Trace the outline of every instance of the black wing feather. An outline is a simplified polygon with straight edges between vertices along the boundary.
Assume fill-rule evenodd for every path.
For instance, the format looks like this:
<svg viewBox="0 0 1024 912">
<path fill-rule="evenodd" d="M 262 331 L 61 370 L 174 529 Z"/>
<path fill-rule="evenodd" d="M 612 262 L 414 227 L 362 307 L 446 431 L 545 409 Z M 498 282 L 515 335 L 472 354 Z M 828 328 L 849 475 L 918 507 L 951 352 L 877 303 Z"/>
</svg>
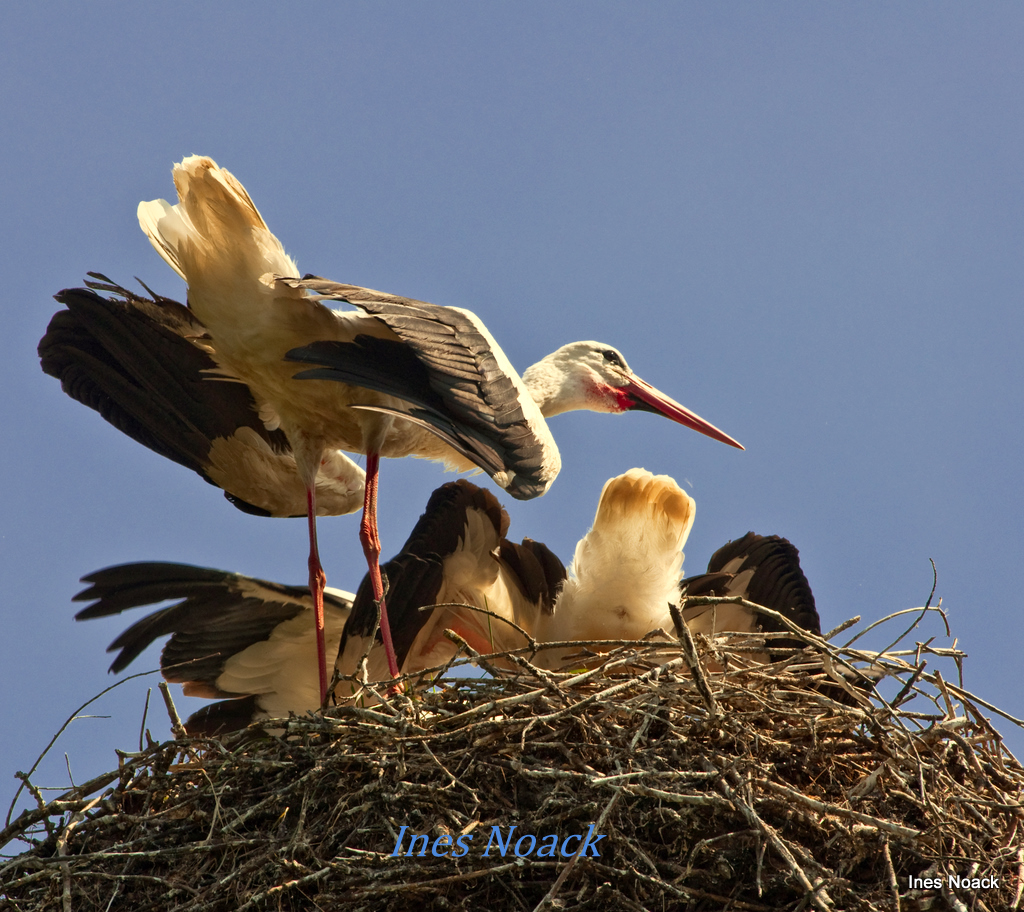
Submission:
<svg viewBox="0 0 1024 912">
<path fill-rule="evenodd" d="M 504 539 L 500 547 L 500 558 L 511 567 L 526 598 L 533 602 L 539 602 L 543 613 L 552 615 L 557 597 L 567 577 L 566 569 L 561 561 L 546 545 L 525 537 L 521 544 L 517 545 Z"/>
<path fill-rule="evenodd" d="M 119 673 L 160 636 L 172 635 L 161 655 L 161 667 L 168 681 L 203 682 L 213 686 L 227 659 L 255 643 L 268 639 L 278 625 L 311 608 L 308 588 L 278 584 L 214 569 L 173 563 L 143 562 L 109 567 L 82 578 L 91 585 L 74 597 L 75 601 L 96 601 L 75 616 L 79 620 L 115 615 L 132 608 L 150 605 L 169 599 L 183 599 L 176 604 L 147 615 L 123 632 L 107 650 L 121 650 L 109 670 Z M 324 596 L 325 608 L 348 611 L 350 602 L 327 591 Z M 268 595 L 254 596 L 243 591 L 256 585 Z"/>
<path fill-rule="evenodd" d="M 208 482 L 217 485 L 207 474 L 214 439 L 231 437 L 240 427 L 249 427 L 278 454 L 291 451 L 284 433 L 267 430 L 260 419 L 250 389 L 242 383 L 211 381 L 208 376 L 219 367 L 211 355 L 198 344 L 206 331 L 185 306 L 166 298 L 146 299 L 114 284 L 99 274 L 89 273 L 104 282 L 92 282 L 88 288 L 65 289 L 54 298 L 68 308 L 54 315 L 38 347 L 43 372 L 59 379 L 66 394 L 94 410 L 117 429 L 148 448 L 196 472 Z M 267 511 L 227 494 L 229 500 L 244 511 L 265 515 Z M 114 292 L 114 297 L 104 298 L 95 289 Z"/>
<path fill-rule="evenodd" d="M 326 298 L 350 303 L 385 323 L 402 342 L 360 337 L 352 342 L 318 342 L 288 352 L 286 359 L 317 365 L 321 368 L 296 374 L 299 379 L 330 379 L 365 387 L 399 398 L 419 407 L 418 417 L 430 428 L 439 431 L 439 436 L 493 475 L 494 461 L 479 462 L 473 452 L 491 452 L 514 478 L 508 492 L 521 500 L 542 494 L 548 483 L 541 478 L 543 447 L 526 420 L 515 383 L 500 366 L 488 341 L 471 320 L 458 310 L 307 276 L 303 280 L 283 279 L 292 287 L 308 288 Z M 462 438 L 475 441 L 459 447 L 450 441 Z"/>
<path fill-rule="evenodd" d="M 810 586 L 800 566 L 798 550 L 787 540 L 778 536 L 761 536 L 749 531 L 744 537 L 728 543 L 716 551 L 709 562 L 708 573 L 682 580 L 681 589 L 683 596 L 717 595 L 721 596 L 731 593 L 730 584 L 740 574 L 753 571 L 742 592 L 742 596 L 748 600 L 776 611 L 811 633 L 821 634 L 820 620 Z M 766 615 L 759 619 L 760 628 L 767 632 L 784 632 L 783 624 Z M 799 648 L 802 644 L 796 640 L 772 640 L 775 645 Z"/>
<path fill-rule="evenodd" d="M 804 629 L 817 635 L 821 634 L 820 620 L 810 586 L 800 566 L 798 550 L 787 540 L 778 536 L 761 536 L 749 531 L 744 537 L 728 543 L 714 553 L 709 563 L 708 573 L 681 582 L 682 595 L 723 595 L 734 589 L 730 585 L 737 575 L 753 568 L 753 573 L 740 594 L 751 602 L 773 609 Z M 883 674 L 881 669 L 868 667 L 855 669 L 837 668 L 835 672 L 844 676 L 852 686 L 867 692 Z M 847 689 L 823 675 L 814 688 L 840 703 L 857 705 L 858 701 Z M 764 632 L 786 632 L 784 626 L 772 617 L 763 614 L 758 622 Z M 806 645 L 797 639 L 773 638 L 769 645 L 799 649 Z M 768 651 L 774 660 L 782 655 Z"/>
<path fill-rule="evenodd" d="M 501 539 L 507 531 L 510 519 L 493 494 L 461 478 L 441 486 L 433 492 L 424 511 L 399 554 L 381 567 L 388 584 L 385 600 L 398 662 L 401 667 L 416 637 L 429 617 L 418 609 L 434 604 L 443 580 L 443 560 L 454 552 L 464 531 L 466 512 L 471 509 L 485 511 Z M 342 639 L 339 651 L 343 653 L 348 636 L 368 637 L 378 621 L 368 574 L 359 587 Z"/>
</svg>

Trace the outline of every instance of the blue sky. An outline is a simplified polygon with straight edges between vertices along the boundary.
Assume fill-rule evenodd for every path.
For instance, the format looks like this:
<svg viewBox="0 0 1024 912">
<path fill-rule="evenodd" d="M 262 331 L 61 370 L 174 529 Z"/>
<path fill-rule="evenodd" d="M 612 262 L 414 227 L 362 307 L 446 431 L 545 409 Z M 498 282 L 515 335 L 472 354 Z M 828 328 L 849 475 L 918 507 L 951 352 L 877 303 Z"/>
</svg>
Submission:
<svg viewBox="0 0 1024 912">
<path fill-rule="evenodd" d="M 931 558 L 954 635 L 967 654 L 965 686 L 1017 716 L 1024 716 L 1017 669 L 1024 624 L 1011 599 L 1022 562 L 1022 315 L 1024 10 L 1013 4 L 416 3 L 95 5 L 7 3 L 0 46 L 1 238 L 6 284 L 3 348 L 3 615 L 0 803 L 75 707 L 113 682 L 104 648 L 132 618 L 76 624 L 71 599 L 86 572 L 143 558 L 184 561 L 292 583 L 305 580 L 305 524 L 243 516 L 196 476 L 138 446 L 69 398 L 39 370 L 35 347 L 57 305 L 50 296 L 95 270 L 181 298 L 185 290 L 137 229 L 136 203 L 173 194 L 169 166 L 189 153 L 209 154 L 241 179 L 301 270 L 477 312 L 521 370 L 567 340 L 596 339 L 619 346 L 637 373 L 743 442 L 742 454 L 643 413 L 617 418 L 581 413 L 552 419 L 564 471 L 544 499 L 511 504 L 512 534 L 543 540 L 567 561 L 590 522 L 603 481 L 635 465 L 675 476 L 698 503 L 686 570 L 701 571 L 714 548 L 751 530 L 788 536 L 798 547 L 826 629 L 858 613 L 869 619 L 924 603 L 932 586 Z M 116 765 L 115 749 L 137 745 L 148 678 L 131 681 L 95 703 L 62 737 L 35 781 L 55 787 L 82 780 Z M 447 479 L 438 465 L 409 460 L 383 464 L 380 519 L 385 556 L 398 549 L 434 487 Z M 354 590 L 362 574 L 355 515 L 321 522 L 321 546 L 330 584 Z M 1024 733 L 996 719 L 1017 754 L 1024 753 Z M 168 735 L 162 708 L 147 723 L 157 738 Z M 157 667 L 153 649 L 134 668 Z"/>
</svg>

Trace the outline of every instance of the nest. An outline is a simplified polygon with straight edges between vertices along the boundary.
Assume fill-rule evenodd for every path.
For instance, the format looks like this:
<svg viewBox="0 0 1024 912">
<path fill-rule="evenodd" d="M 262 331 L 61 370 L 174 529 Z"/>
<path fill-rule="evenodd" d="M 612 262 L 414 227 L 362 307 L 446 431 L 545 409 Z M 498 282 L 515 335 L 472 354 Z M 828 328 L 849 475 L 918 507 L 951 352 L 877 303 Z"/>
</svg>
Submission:
<svg viewBox="0 0 1024 912">
<path fill-rule="evenodd" d="M 258 724 L 222 740 L 187 738 L 173 714 L 178 738 L 121 756 L 119 768 L 46 803 L 25 776 L 39 803 L 5 828 L 0 846 L 14 839 L 30 844 L 24 853 L 0 861 L 0 907 L 22 910 L 258 910 L 458 908 L 595 910 L 1016 909 L 1021 905 L 1024 864 L 1024 771 L 982 713 L 1002 712 L 959 687 L 963 653 L 922 643 L 872 654 L 791 629 L 806 644 L 765 666 L 744 661 L 744 654 L 764 652 L 765 639 L 718 638 L 679 645 L 652 641 L 612 646 L 587 669 L 561 675 L 536 669 L 523 652 L 505 657 L 517 672 L 495 671 L 493 679 L 448 678 L 431 692 L 330 709 L 325 715 Z M 874 669 L 878 691 L 851 684 L 854 667 Z"/>
</svg>

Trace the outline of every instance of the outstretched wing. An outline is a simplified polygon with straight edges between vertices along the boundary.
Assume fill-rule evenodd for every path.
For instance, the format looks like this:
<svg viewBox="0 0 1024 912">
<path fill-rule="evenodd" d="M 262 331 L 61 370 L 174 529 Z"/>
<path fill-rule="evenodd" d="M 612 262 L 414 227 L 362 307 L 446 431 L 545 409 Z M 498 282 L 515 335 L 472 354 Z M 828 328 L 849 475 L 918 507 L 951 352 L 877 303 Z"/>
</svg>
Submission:
<svg viewBox="0 0 1024 912">
<path fill-rule="evenodd" d="M 493 494 L 463 479 L 443 484 L 431 494 L 426 507 L 399 553 L 381 566 L 388 583 L 386 603 L 398 664 L 402 666 L 415 639 L 430 617 L 419 608 L 435 604 L 443 583 L 444 560 L 459 548 L 461 539 L 465 537 L 469 511 L 476 511 L 483 522 L 492 524 L 495 541 L 500 540 L 508 528 L 509 519 Z M 371 635 L 377 623 L 377 611 L 369 578 L 365 576 L 356 594 L 351 615 L 344 632 L 341 647 L 342 655 L 348 648 L 350 656 L 365 651 L 365 639 Z"/>
<path fill-rule="evenodd" d="M 263 716 L 300 713 L 320 706 L 312 600 L 307 587 L 288 586 L 214 569 L 174 563 L 146 562 L 112 566 L 82 578 L 91 585 L 73 599 L 94 602 L 75 616 L 79 620 L 110 616 L 135 608 L 175 599 L 181 600 L 142 618 L 117 637 L 107 651 L 119 651 L 110 671 L 120 672 L 159 637 L 170 636 L 161 654 L 161 670 L 166 680 L 183 684 L 186 695 L 213 698 L 253 697 Z M 324 596 L 327 648 L 336 650 L 352 604 L 352 595 L 328 589 Z"/>
<path fill-rule="evenodd" d="M 520 378 L 481 321 L 471 313 L 311 277 L 280 280 L 288 285 L 316 292 L 320 299 L 348 302 L 381 321 L 398 337 L 398 341 L 359 334 L 352 342 L 320 341 L 289 351 L 286 359 L 318 366 L 295 375 L 299 379 L 328 379 L 374 390 L 409 402 L 409 410 L 398 414 L 430 430 L 493 477 L 498 484 L 519 500 L 542 495 L 557 474 L 560 465 L 557 449 L 537 406 Z"/>
<path fill-rule="evenodd" d="M 99 274 L 90 273 L 96 280 L 84 288 L 66 289 L 54 297 L 68 309 L 56 313 L 38 347 L 43 371 L 59 379 L 66 394 L 93 409 L 123 433 L 152 450 L 196 472 L 208 482 L 224 489 L 226 497 L 238 508 L 258 515 L 297 516 L 306 514 L 305 495 L 286 436 L 280 431 L 267 431 L 248 387 L 242 383 L 215 379 L 218 367 L 204 328 L 184 305 L 163 297 L 144 298 L 118 286 Z M 318 511 L 331 514 L 351 513 L 362 505 L 363 471 L 341 453 L 331 453 L 331 475 L 321 474 L 317 482 Z"/>
<path fill-rule="evenodd" d="M 745 536 L 727 544 L 716 551 L 709 562 L 708 572 L 682 581 L 680 588 L 683 596 L 740 596 L 749 601 L 776 611 L 804 629 L 820 635 L 820 620 L 810 586 L 800 566 L 798 550 L 787 539 L 777 536 L 761 536 L 749 531 Z M 784 632 L 785 628 L 779 621 L 767 615 L 761 615 L 755 620 L 760 630 L 767 632 Z M 773 645 L 799 648 L 802 644 L 796 640 L 773 639 Z M 717 612 L 728 610 L 729 606 L 718 606 Z M 704 607 L 695 612 L 707 612 Z M 689 624 L 695 618 L 686 617 Z M 743 629 L 728 627 L 723 629 Z"/>
</svg>

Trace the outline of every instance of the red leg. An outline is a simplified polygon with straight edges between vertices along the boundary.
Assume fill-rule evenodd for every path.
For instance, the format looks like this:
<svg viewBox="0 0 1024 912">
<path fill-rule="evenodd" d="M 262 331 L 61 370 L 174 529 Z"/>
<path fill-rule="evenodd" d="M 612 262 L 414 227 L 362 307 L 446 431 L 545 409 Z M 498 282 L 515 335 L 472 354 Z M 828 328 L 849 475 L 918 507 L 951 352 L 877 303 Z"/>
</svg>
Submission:
<svg viewBox="0 0 1024 912">
<path fill-rule="evenodd" d="M 359 534 L 368 566 L 374 598 L 378 607 L 380 622 L 380 630 L 390 673 L 394 679 L 399 676 L 399 669 L 391 635 L 389 622 L 384 599 L 383 585 L 379 561 L 381 551 L 378 533 L 376 517 L 379 454 L 367 453 L 364 510 Z"/>
<path fill-rule="evenodd" d="M 316 530 L 315 488 L 311 487 L 307 489 L 307 511 L 310 543 L 309 570 L 309 587 L 314 603 L 316 638 L 321 706 L 326 699 L 328 684 L 323 597 L 326 581 L 326 577 L 319 558 Z"/>
</svg>

